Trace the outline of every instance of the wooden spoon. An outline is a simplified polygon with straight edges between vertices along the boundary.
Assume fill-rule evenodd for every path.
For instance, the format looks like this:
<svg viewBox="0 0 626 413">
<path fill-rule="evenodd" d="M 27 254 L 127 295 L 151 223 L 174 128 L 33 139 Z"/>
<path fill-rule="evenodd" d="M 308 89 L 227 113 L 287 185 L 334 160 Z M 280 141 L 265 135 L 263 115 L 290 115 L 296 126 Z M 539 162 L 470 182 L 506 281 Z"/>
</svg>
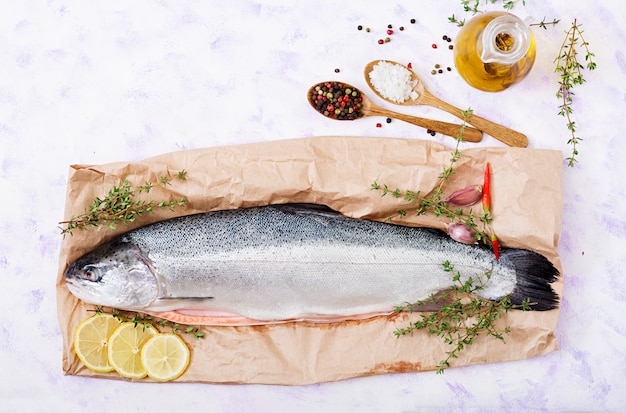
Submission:
<svg viewBox="0 0 626 413">
<path fill-rule="evenodd" d="M 370 73 L 381 60 L 375 60 L 367 64 L 364 70 L 365 80 L 373 91 L 381 98 L 391 103 L 404 106 L 424 104 L 432 106 L 443 110 L 453 115 L 463 119 L 462 110 L 432 95 L 425 87 L 423 83 L 413 71 L 405 66 L 389 60 L 383 60 L 389 63 L 399 65 L 405 68 L 411 73 L 412 79 L 416 80 L 417 84 L 413 89 L 419 96 L 415 99 L 408 98 L 402 102 L 396 102 L 386 98 L 378 92 L 371 82 Z M 526 147 L 528 143 L 527 137 L 523 134 L 505 127 L 473 114 L 464 121 L 506 144 L 518 147 Z M 464 140 L 470 140 L 465 138 L 465 131 L 464 134 Z"/>
<path fill-rule="evenodd" d="M 317 112 L 331 119 L 338 120 L 354 120 L 364 116 L 380 116 L 398 119 L 421 127 L 453 137 L 457 137 L 461 131 L 461 125 L 423 118 L 411 116 L 387 110 L 374 104 L 358 89 L 344 82 L 332 81 L 327 81 L 315 85 L 310 88 L 307 93 L 307 100 Z M 360 99 L 361 107 L 354 111 L 352 116 L 348 117 L 337 117 L 334 113 L 324 114 L 325 110 L 319 109 L 315 102 L 318 95 L 315 87 L 327 85 L 325 84 L 344 85 L 344 91 L 347 87 L 358 94 L 353 99 Z M 466 127 L 463 132 L 463 140 L 470 142 L 480 142 L 482 138 L 482 133 L 480 130 Z M 324 108 L 328 106 L 324 104 Z"/>
</svg>

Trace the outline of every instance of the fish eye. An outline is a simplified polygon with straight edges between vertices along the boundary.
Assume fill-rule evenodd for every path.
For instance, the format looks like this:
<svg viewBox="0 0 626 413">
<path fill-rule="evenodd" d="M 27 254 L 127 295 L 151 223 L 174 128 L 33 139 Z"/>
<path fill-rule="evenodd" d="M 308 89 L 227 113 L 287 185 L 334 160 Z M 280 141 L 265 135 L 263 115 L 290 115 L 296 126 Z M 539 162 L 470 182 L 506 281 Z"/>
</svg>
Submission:
<svg viewBox="0 0 626 413">
<path fill-rule="evenodd" d="M 92 265 L 88 265 L 83 268 L 82 274 L 82 278 L 92 282 L 97 282 L 101 280 L 102 276 L 101 271 L 96 267 Z"/>
</svg>

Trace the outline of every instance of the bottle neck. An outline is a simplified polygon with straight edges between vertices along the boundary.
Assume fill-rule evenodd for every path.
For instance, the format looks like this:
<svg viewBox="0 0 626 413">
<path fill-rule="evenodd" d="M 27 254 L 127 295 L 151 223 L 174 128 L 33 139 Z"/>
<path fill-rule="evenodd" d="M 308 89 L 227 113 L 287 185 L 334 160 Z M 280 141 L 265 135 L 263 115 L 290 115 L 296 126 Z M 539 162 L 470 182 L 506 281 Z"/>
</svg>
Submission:
<svg viewBox="0 0 626 413">
<path fill-rule="evenodd" d="M 515 16 L 510 14 L 506 14 L 496 18 L 489 22 L 482 32 L 481 39 L 482 45 L 481 60 L 486 63 L 514 64 L 525 56 L 529 49 L 531 41 L 531 34 L 529 30 L 522 20 Z"/>
</svg>

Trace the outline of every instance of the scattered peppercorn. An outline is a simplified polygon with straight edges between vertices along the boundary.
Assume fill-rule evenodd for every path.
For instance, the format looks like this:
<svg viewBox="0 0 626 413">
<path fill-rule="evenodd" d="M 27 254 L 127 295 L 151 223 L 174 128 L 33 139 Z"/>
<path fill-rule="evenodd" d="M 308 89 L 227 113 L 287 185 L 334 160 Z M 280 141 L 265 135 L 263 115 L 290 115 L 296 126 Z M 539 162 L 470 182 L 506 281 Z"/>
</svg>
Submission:
<svg viewBox="0 0 626 413">
<path fill-rule="evenodd" d="M 428 129 L 427 128 L 427 133 L 431 135 L 431 136 L 435 136 L 436 134 L 436 132 L 432 130 Z"/>
<path fill-rule="evenodd" d="M 445 41 L 449 40 L 448 39 L 448 36 L 446 35 L 444 35 L 442 39 Z"/>
<path fill-rule="evenodd" d="M 385 43 L 391 42 L 389 41 L 392 40 L 388 37 L 385 38 Z"/>
<path fill-rule="evenodd" d="M 339 68 L 335 68 L 334 72 L 335 70 L 335 73 L 339 73 L 340 71 L 340 69 Z"/>
<path fill-rule="evenodd" d="M 382 124 L 381 123 L 377 123 L 376 126 L 377 128 L 381 128 L 382 126 Z"/>
<path fill-rule="evenodd" d="M 435 49 L 437 48 L 437 45 L 433 43 L 431 46 L 434 50 Z"/>
<path fill-rule="evenodd" d="M 435 68 L 438 68 L 436 69 L 440 68 L 440 64 L 435 64 Z"/>
<path fill-rule="evenodd" d="M 389 23 L 387 27 L 389 28 L 387 29 L 392 29 L 392 25 L 390 24 Z"/>
<path fill-rule="evenodd" d="M 411 25 L 412 24 L 415 24 L 416 22 L 416 21 L 414 18 L 410 20 Z"/>
<path fill-rule="evenodd" d="M 431 73 L 433 75 L 435 75 L 437 73 L 436 70 L 432 70 Z"/>
<path fill-rule="evenodd" d="M 392 119 L 390 118 L 386 118 L 386 121 L 388 124 L 392 122 Z"/>
<path fill-rule="evenodd" d="M 447 71 L 451 71 L 452 70 L 451 67 L 447 67 Z"/>
<path fill-rule="evenodd" d="M 443 74 L 443 70 L 441 69 L 439 69 L 438 72 L 439 73 L 441 74 L 442 72 Z"/>
<path fill-rule="evenodd" d="M 403 31 L 404 29 L 403 25 L 402 27 L 401 25 L 399 28 L 400 31 Z"/>
<path fill-rule="evenodd" d="M 411 69 L 412 69 L 412 64 L 410 61 L 407 65 L 408 68 Z"/>
<path fill-rule="evenodd" d="M 453 50 L 454 46 L 453 48 L 453 45 L 450 45 L 448 46 L 449 50 Z"/>
<path fill-rule="evenodd" d="M 362 25 L 358 25 L 357 29 L 359 30 L 359 31 L 363 29 L 363 26 Z"/>
<path fill-rule="evenodd" d="M 392 35 L 394 33 L 393 30 L 389 29 L 388 28 L 387 33 L 388 35 Z"/>
<path fill-rule="evenodd" d="M 370 32 L 371 30 L 368 26 L 366 29 L 366 32 Z"/>
<path fill-rule="evenodd" d="M 378 42 L 378 44 L 384 44 L 384 40 L 383 39 L 379 39 Z"/>
<path fill-rule="evenodd" d="M 453 40 L 449 37 L 447 37 L 446 41 L 449 42 L 451 42 Z"/>
<path fill-rule="evenodd" d="M 353 120 L 363 116 L 361 110 L 363 98 L 361 92 L 357 89 L 338 82 L 324 82 L 318 84 L 311 89 L 309 100 L 317 111 L 327 117 L 342 120 Z"/>
</svg>

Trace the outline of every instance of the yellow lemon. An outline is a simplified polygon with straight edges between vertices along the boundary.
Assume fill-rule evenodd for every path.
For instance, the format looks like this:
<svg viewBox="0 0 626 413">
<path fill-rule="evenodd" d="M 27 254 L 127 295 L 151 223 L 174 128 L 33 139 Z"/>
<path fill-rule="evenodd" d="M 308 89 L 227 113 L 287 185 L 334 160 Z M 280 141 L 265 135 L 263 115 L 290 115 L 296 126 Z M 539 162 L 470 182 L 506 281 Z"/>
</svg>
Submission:
<svg viewBox="0 0 626 413">
<path fill-rule="evenodd" d="M 190 350 L 186 344 L 177 334 L 159 334 L 149 339 L 144 345 L 141 351 L 141 359 L 149 377 L 158 381 L 167 381 L 175 379 L 182 375 L 188 367 L 190 359 Z"/>
<path fill-rule="evenodd" d="M 108 358 L 109 362 L 118 373 L 124 377 L 134 379 L 139 379 L 144 377 L 148 374 L 141 361 L 141 348 L 148 340 L 158 334 L 155 328 L 141 324 L 136 325 L 131 322 L 125 322 L 114 331 L 109 340 L 108 353 Z"/>
<path fill-rule="evenodd" d="M 82 321 L 77 327 L 74 333 L 74 349 L 78 357 L 85 366 L 91 370 L 97 372 L 109 372 L 114 369 L 108 359 L 108 348 L 111 336 L 115 329 L 120 325 L 120 321 L 109 314 L 98 314 Z"/>
</svg>

